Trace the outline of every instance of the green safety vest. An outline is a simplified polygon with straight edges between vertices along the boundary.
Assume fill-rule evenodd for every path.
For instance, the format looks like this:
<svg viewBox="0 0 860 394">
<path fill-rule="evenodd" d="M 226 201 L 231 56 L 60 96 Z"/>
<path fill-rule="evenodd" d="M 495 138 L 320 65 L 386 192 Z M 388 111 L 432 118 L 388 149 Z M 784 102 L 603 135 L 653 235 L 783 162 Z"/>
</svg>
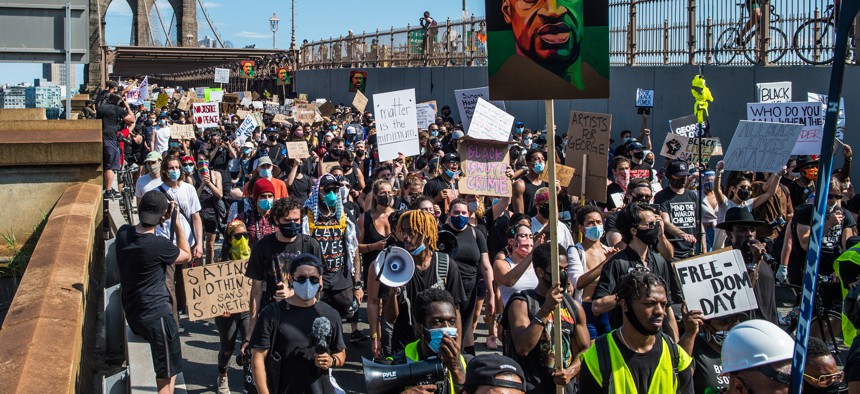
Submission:
<svg viewBox="0 0 860 394">
<path fill-rule="evenodd" d="M 847 250 L 838 257 L 833 264 L 833 267 L 840 280 L 841 293 L 843 300 L 847 295 L 849 289 L 846 288 L 839 269 L 841 262 L 850 262 L 854 264 L 860 265 L 860 244 L 857 244 Z M 845 345 L 850 347 L 857 334 L 857 331 L 847 316 L 840 310 L 841 318 L 842 333 Z"/>
<path fill-rule="evenodd" d="M 417 341 L 407 344 L 404 349 L 404 354 L 409 362 L 416 362 L 421 361 L 419 356 L 418 347 L 421 340 L 417 340 Z M 453 394 L 456 393 L 452 376 L 450 370 L 447 373 L 447 379 L 449 386 L 449 393 Z M 465 372 L 467 363 L 461 353 L 460 357 L 460 362 Z M 390 357 L 387 359 L 391 359 Z"/>
<path fill-rule="evenodd" d="M 633 394 L 637 393 L 636 385 L 611 332 L 605 336 L 608 341 L 612 373 L 608 389 L 604 388 L 604 392 Z M 672 358 L 669 348 L 669 343 L 665 338 L 662 342 L 663 350 L 661 354 L 659 363 L 653 374 L 647 394 L 673 393 L 678 391 L 678 381 L 672 363 Z M 602 387 L 603 376 L 601 372 L 597 346 L 593 344 L 583 356 L 583 361 L 599 385 Z M 678 371 L 685 371 L 692 363 L 692 358 L 679 346 L 673 343 L 674 346 L 678 346 Z"/>
</svg>

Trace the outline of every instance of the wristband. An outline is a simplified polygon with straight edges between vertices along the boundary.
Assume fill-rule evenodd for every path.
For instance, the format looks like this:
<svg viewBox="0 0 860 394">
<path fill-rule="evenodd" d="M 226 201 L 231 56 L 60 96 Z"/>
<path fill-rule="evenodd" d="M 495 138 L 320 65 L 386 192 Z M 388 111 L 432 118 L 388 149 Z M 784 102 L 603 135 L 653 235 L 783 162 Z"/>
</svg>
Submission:
<svg viewBox="0 0 860 394">
<path fill-rule="evenodd" d="M 533 319 L 536 323 L 544 327 L 548 326 L 547 325 L 547 323 L 544 323 L 538 316 L 534 316 Z"/>
</svg>

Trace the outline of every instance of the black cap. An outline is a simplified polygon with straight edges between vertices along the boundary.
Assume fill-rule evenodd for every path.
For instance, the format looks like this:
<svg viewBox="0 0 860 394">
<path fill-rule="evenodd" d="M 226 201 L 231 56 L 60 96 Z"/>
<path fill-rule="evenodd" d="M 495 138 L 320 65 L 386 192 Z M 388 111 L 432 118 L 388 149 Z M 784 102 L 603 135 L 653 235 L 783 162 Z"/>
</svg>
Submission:
<svg viewBox="0 0 860 394">
<path fill-rule="evenodd" d="M 324 174 L 320 179 L 319 184 L 319 188 L 322 189 L 326 187 L 327 186 L 334 184 L 340 184 L 340 183 L 334 175 L 330 174 Z"/>
<path fill-rule="evenodd" d="M 800 169 L 808 167 L 818 167 L 819 161 L 808 155 L 802 155 L 798 156 L 795 162 L 794 171 L 798 171 Z"/>
<path fill-rule="evenodd" d="M 139 219 L 141 223 L 150 226 L 160 225 L 162 217 L 168 208 L 168 201 L 164 193 L 158 190 L 152 190 L 144 194 L 138 207 Z"/>
<path fill-rule="evenodd" d="M 645 148 L 646 147 L 642 144 L 638 142 L 635 142 L 628 145 L 628 151 L 637 150 L 644 150 Z"/>
<path fill-rule="evenodd" d="M 448 152 L 450 153 L 445 153 L 441 161 L 441 163 L 446 163 L 454 161 L 458 161 L 457 162 L 461 161 L 460 157 L 457 153 L 453 152 Z"/>
<path fill-rule="evenodd" d="M 323 268 L 321 260 L 315 254 L 307 253 L 303 253 L 293 258 L 290 267 L 290 274 L 292 274 L 300 267 L 304 265 L 309 265 L 314 267 L 318 269 L 321 274 L 323 272 Z"/>
<path fill-rule="evenodd" d="M 681 160 L 673 160 L 669 165 L 666 171 L 666 175 L 669 177 L 674 176 L 688 176 L 692 174 L 689 171 L 688 165 L 685 161 Z"/>
<path fill-rule="evenodd" d="M 510 358 L 505 356 L 494 354 L 485 354 L 474 357 L 468 364 L 466 370 L 466 380 L 464 386 L 469 389 L 474 389 L 483 386 L 509 388 L 526 391 L 532 388 L 531 384 L 527 383 L 523 369 L 517 362 Z M 519 384 L 508 380 L 498 379 L 497 376 L 504 373 L 511 373 L 519 376 L 523 383 Z"/>
</svg>

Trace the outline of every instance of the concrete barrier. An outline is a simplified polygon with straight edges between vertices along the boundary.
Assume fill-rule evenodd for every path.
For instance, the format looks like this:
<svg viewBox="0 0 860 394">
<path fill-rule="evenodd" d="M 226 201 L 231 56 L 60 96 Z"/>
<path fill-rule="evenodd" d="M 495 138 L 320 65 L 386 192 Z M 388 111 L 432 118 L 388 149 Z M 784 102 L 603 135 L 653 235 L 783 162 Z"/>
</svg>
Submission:
<svg viewBox="0 0 860 394">
<path fill-rule="evenodd" d="M 0 121 L 34 120 L 47 120 L 45 108 L 27 108 L 23 109 L 0 109 Z"/>
<path fill-rule="evenodd" d="M 0 386 L 4 393 L 67 393 L 88 392 L 92 390 L 92 366 L 95 329 L 94 325 L 99 289 L 90 287 L 97 284 L 103 266 L 102 203 L 102 192 L 99 186 L 91 184 L 80 184 L 68 187 L 56 203 L 35 249 L 0 332 Z"/>
</svg>

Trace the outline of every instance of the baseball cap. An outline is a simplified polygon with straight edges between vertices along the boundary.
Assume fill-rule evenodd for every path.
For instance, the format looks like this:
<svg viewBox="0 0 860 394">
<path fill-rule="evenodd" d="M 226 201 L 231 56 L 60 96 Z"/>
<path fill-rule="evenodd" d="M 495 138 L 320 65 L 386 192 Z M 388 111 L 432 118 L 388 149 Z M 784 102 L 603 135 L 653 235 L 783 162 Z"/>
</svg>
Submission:
<svg viewBox="0 0 860 394">
<path fill-rule="evenodd" d="M 147 154 L 145 158 L 145 162 L 153 162 L 157 161 L 162 160 L 162 155 L 155 151 L 152 151 Z"/>
<path fill-rule="evenodd" d="M 515 124 L 515 128 L 516 127 L 524 126 L 524 123 L 522 122 L 516 122 Z"/>
<path fill-rule="evenodd" d="M 304 265 L 309 265 L 314 267 L 318 269 L 321 274 L 323 272 L 323 268 L 321 260 L 315 254 L 307 253 L 303 253 L 293 258 L 290 267 L 290 274 L 293 274 L 300 267 Z"/>
<path fill-rule="evenodd" d="M 526 392 L 534 387 L 527 382 L 522 368 L 517 362 L 510 358 L 502 355 L 494 354 L 485 354 L 474 357 L 468 364 L 466 370 L 466 380 L 463 386 L 469 389 L 473 389 L 481 386 L 485 386 L 516 389 Z M 522 383 L 497 378 L 498 374 L 508 373 L 515 374 L 521 379 Z"/>
<path fill-rule="evenodd" d="M 346 128 L 346 134 L 349 135 L 356 134 L 356 132 L 355 127 L 351 126 L 350 126 Z"/>
<path fill-rule="evenodd" d="M 138 207 L 139 217 L 140 222 L 149 226 L 154 226 L 160 224 L 162 218 L 168 207 L 168 201 L 164 193 L 158 190 L 152 190 L 144 194 Z"/>
<path fill-rule="evenodd" d="M 243 147 L 246 148 L 254 149 L 255 147 L 253 143 L 249 141 L 248 141 L 244 143 Z"/>
<path fill-rule="evenodd" d="M 688 176 L 692 174 L 689 171 L 687 163 L 681 160 L 673 160 L 669 165 L 666 171 L 666 175 L 670 177 L 673 176 Z"/>
<path fill-rule="evenodd" d="M 456 140 L 460 139 L 464 137 L 464 134 L 462 130 L 455 130 L 452 134 L 451 138 L 454 140 Z"/>
<path fill-rule="evenodd" d="M 335 176 L 330 174 L 324 174 L 320 179 L 319 184 L 319 188 L 321 189 L 333 184 L 340 184 Z"/>
<path fill-rule="evenodd" d="M 630 143 L 628 147 L 628 151 L 637 150 L 643 150 L 645 149 L 644 145 L 639 142 L 632 142 L 634 143 Z"/>
<path fill-rule="evenodd" d="M 450 153 L 445 153 L 445 154 L 442 159 L 441 163 L 446 163 L 456 161 L 458 162 L 461 161 L 460 157 L 457 153 L 453 152 L 448 152 Z"/>
</svg>

